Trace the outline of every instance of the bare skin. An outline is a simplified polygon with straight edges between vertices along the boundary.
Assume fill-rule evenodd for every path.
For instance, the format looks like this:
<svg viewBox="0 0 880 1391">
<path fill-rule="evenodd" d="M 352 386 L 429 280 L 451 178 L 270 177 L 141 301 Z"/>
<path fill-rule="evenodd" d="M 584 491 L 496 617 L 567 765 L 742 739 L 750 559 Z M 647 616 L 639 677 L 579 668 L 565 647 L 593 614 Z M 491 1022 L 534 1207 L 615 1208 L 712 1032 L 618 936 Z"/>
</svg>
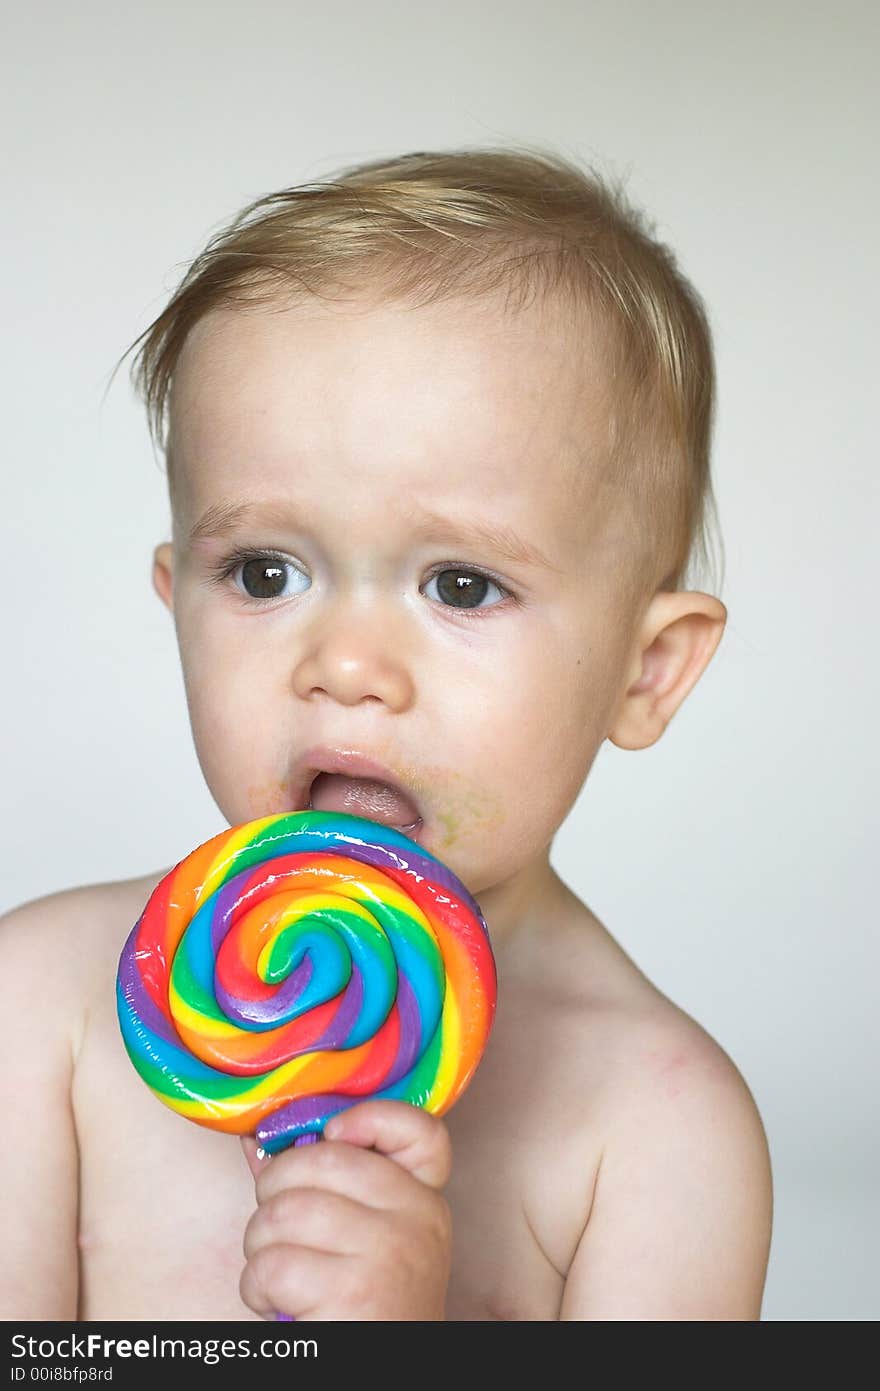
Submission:
<svg viewBox="0 0 880 1391">
<path fill-rule="evenodd" d="M 769 1242 L 770 1186 L 763 1134 L 752 1097 L 730 1060 L 696 1023 L 655 990 L 592 914 L 558 881 L 558 903 L 540 935 L 499 956 L 499 1005 L 490 1044 L 470 1089 L 444 1120 L 424 1118 L 448 1131 L 453 1156 L 452 1175 L 442 1188 L 451 1218 L 452 1246 L 443 1317 L 453 1320 L 595 1318 L 758 1318 Z M 271 1316 L 271 1300 L 262 1316 L 242 1301 L 243 1237 L 258 1208 L 251 1168 L 237 1139 L 186 1123 L 156 1100 L 137 1077 L 122 1046 L 115 1011 L 115 967 L 123 942 L 162 873 L 135 880 L 84 888 L 27 904 L 3 924 L 41 976 L 44 953 L 53 952 L 61 974 L 50 1007 L 56 1030 L 52 1049 L 40 1038 L 40 1070 L 70 1089 L 72 1131 L 5 1191 L 4 1232 L 20 1234 L 21 1250 L 12 1242 L 4 1268 L 0 1305 L 6 1317 L 245 1320 Z M 719 1217 L 706 1249 L 683 1257 L 657 1233 L 658 1251 L 647 1261 L 621 1241 L 604 1254 L 597 1238 L 596 1285 L 575 1292 L 570 1278 L 598 1201 L 617 1133 L 627 1145 L 632 1111 L 646 1097 L 672 1108 L 686 1087 L 698 1103 L 682 1107 L 683 1142 L 707 1143 L 699 1113 L 710 1103 L 719 1108 L 726 1165 L 749 1176 L 752 1192 L 731 1191 L 720 1171 Z M 652 1231 L 651 1194 L 633 1183 L 627 1218 Z M 645 1142 L 667 1143 L 655 1104 L 642 1110 Z M 677 1219 L 692 1241 L 699 1242 L 703 1219 L 695 1204 Z M 34 1237 L 46 1220 L 46 1194 L 56 1195 L 51 1237 L 42 1250 Z M 533 953 L 558 963 L 535 990 Z M 722 1256 L 726 1265 L 706 1282 L 700 1267 Z M 609 1188 L 609 1219 L 615 1231 L 616 1199 Z M 361 1311 L 336 1317 L 395 1317 Z M 655 1272 L 672 1263 L 665 1286 Z"/>
<path fill-rule="evenodd" d="M 623 749 L 656 742 L 710 661 L 725 628 L 725 605 L 702 592 L 626 591 L 618 566 L 630 535 L 594 465 L 608 437 L 601 374 L 549 319 L 495 320 L 485 306 L 383 307 L 211 315 L 193 330 L 175 374 L 171 440 L 176 482 L 173 541 L 156 546 L 152 583 L 174 618 L 196 751 L 211 792 L 230 826 L 294 807 L 296 757 L 313 744 L 345 746 L 382 761 L 419 802 L 422 844 L 451 867 L 478 901 L 489 926 L 499 974 L 498 1016 L 472 1086 L 443 1119 L 399 1103 L 366 1103 L 347 1113 L 336 1138 L 259 1163 L 250 1146 L 183 1121 L 150 1095 L 123 1052 L 113 992 L 119 951 L 160 875 L 62 892 L 24 905 L 0 921 L 0 1107 L 13 1137 L 0 1153 L 0 1315 L 10 1318 L 271 1318 L 276 1309 L 307 1319 L 751 1319 L 759 1316 L 770 1239 L 771 1183 L 766 1139 L 754 1101 L 733 1063 L 703 1029 L 657 990 L 550 866 L 550 847 L 606 736 Z M 458 610 L 438 582 L 442 570 L 481 576 L 479 611 Z M 284 589 L 248 595 L 235 545 L 261 567 L 267 550 Z"/>
</svg>

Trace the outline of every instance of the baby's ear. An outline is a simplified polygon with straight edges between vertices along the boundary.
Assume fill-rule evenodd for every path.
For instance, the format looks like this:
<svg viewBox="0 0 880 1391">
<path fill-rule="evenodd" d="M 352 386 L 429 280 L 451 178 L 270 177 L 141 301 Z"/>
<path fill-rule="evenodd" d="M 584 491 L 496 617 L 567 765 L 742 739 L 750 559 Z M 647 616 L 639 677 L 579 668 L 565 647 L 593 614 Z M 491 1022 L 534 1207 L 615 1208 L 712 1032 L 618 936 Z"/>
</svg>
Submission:
<svg viewBox="0 0 880 1391">
<path fill-rule="evenodd" d="M 163 543 L 154 548 L 152 578 L 154 587 L 161 600 L 169 609 L 173 609 L 173 549 L 171 543 Z"/>
<path fill-rule="evenodd" d="M 641 749 L 655 743 L 702 674 L 712 657 L 722 637 L 727 617 L 726 605 L 713 596 L 697 592 L 662 592 L 655 595 L 644 616 L 636 639 L 630 653 L 626 687 L 606 736 L 621 749 Z"/>
</svg>

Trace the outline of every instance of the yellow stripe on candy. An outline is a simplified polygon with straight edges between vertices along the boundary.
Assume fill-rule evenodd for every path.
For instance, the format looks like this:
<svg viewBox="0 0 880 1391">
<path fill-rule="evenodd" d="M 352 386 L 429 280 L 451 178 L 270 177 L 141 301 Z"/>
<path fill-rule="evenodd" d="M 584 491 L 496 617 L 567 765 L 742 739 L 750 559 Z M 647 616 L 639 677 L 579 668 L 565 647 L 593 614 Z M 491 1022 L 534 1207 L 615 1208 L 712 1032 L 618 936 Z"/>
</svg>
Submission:
<svg viewBox="0 0 880 1391">
<path fill-rule="evenodd" d="M 242 1031 L 240 1025 L 215 1018 L 193 1008 L 176 989 L 173 983 L 169 983 L 168 995 L 169 1007 L 173 1019 L 181 1034 L 192 1035 L 217 1039 L 238 1038 Z"/>
<path fill-rule="evenodd" d="M 238 828 L 226 833 L 222 849 L 210 865 L 202 884 L 197 888 L 195 900 L 196 906 L 222 886 L 235 871 L 232 867 L 243 851 L 249 848 L 254 841 L 262 837 L 264 831 L 280 819 L 278 815 L 256 819 Z"/>
<path fill-rule="evenodd" d="M 441 1018 L 441 1054 L 435 1079 L 425 1103 L 425 1108 L 435 1114 L 440 1114 L 453 1089 L 459 1070 L 459 1053 L 461 1037 L 461 1020 L 459 1006 L 452 991 L 447 988 Z"/>
</svg>

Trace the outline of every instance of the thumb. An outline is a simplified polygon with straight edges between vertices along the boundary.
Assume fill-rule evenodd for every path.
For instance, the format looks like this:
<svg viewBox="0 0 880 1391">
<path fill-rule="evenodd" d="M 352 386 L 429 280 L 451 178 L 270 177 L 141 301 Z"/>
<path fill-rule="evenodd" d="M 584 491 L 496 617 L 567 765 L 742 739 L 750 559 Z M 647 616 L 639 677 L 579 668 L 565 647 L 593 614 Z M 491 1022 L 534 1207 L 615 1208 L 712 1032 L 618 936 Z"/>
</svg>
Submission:
<svg viewBox="0 0 880 1391">
<path fill-rule="evenodd" d="M 447 1127 L 441 1119 L 407 1102 L 387 1100 L 362 1102 L 332 1116 L 325 1127 L 324 1133 L 326 1141 L 342 1141 L 365 1148 L 371 1148 L 392 1159 L 425 1184 L 438 1190 L 443 1188 L 451 1174 L 452 1150 Z"/>
</svg>

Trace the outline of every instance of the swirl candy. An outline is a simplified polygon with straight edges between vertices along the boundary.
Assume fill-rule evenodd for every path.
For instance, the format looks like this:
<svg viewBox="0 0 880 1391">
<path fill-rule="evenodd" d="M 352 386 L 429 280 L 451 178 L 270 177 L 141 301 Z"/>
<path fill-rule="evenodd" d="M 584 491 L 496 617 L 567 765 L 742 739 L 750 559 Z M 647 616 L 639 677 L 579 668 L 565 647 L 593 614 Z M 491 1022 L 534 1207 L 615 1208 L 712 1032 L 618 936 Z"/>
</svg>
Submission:
<svg viewBox="0 0 880 1391">
<path fill-rule="evenodd" d="M 443 862 L 396 830 L 354 815 L 310 810 L 260 818 L 222 832 L 193 851 L 158 883 L 122 951 L 117 978 L 117 1008 L 126 1050 L 142 1078 L 164 1104 L 201 1125 L 234 1133 L 252 1133 L 267 1153 L 319 1137 L 329 1116 L 367 1098 L 400 1099 L 442 1115 L 467 1086 L 482 1055 L 495 1011 L 496 974 L 486 926 L 476 902 Z"/>
</svg>

